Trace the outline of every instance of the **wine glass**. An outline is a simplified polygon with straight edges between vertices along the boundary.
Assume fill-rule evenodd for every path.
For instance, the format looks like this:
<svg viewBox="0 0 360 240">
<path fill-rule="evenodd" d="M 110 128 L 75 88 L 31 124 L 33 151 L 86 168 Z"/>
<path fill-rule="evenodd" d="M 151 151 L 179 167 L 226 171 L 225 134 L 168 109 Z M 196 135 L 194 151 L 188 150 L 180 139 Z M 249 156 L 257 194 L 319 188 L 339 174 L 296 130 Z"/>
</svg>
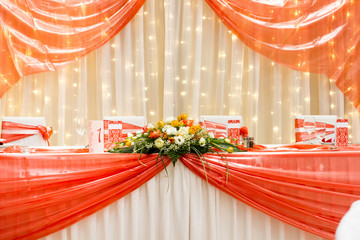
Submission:
<svg viewBox="0 0 360 240">
<path fill-rule="evenodd" d="M 82 117 L 80 117 L 75 119 L 75 130 L 80 137 L 80 142 L 79 146 L 85 146 L 84 141 L 83 143 L 86 130 L 86 119 Z"/>
<path fill-rule="evenodd" d="M 309 137 L 309 140 L 311 135 L 315 130 L 315 119 L 312 117 L 305 117 L 304 120 L 304 130 L 308 133 Z"/>
<path fill-rule="evenodd" d="M 319 144 L 323 143 L 322 142 L 322 138 L 325 136 L 326 130 L 326 128 L 325 123 L 318 122 L 317 124 L 316 122 L 315 135 L 318 140 Z"/>
</svg>

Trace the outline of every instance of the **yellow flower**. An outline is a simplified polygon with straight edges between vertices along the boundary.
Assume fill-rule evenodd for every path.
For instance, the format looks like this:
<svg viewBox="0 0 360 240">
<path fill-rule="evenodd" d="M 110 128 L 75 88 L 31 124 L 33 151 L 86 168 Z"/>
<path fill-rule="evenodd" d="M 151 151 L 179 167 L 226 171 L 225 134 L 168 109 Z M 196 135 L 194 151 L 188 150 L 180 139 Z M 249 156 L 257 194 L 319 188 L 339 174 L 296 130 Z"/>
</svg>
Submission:
<svg viewBox="0 0 360 240">
<path fill-rule="evenodd" d="M 234 150 L 233 147 L 228 147 L 227 152 L 229 153 L 233 153 Z"/>
<path fill-rule="evenodd" d="M 178 119 L 178 121 L 185 120 L 187 119 L 188 115 L 184 113 L 182 114 L 177 117 Z"/>
<path fill-rule="evenodd" d="M 189 133 L 191 134 L 195 134 L 197 130 L 196 127 L 192 126 L 189 128 Z"/>
<path fill-rule="evenodd" d="M 202 129 L 201 125 L 199 124 L 195 126 L 196 130 L 201 131 Z"/>
<path fill-rule="evenodd" d="M 171 123 L 171 126 L 176 127 L 180 124 L 179 123 L 177 120 L 173 120 Z"/>
<path fill-rule="evenodd" d="M 158 128 L 162 128 L 165 124 L 163 120 L 159 121 L 157 124 Z"/>
<path fill-rule="evenodd" d="M 131 146 L 132 142 L 131 140 L 126 141 L 125 139 L 125 145 L 127 146 Z"/>
</svg>

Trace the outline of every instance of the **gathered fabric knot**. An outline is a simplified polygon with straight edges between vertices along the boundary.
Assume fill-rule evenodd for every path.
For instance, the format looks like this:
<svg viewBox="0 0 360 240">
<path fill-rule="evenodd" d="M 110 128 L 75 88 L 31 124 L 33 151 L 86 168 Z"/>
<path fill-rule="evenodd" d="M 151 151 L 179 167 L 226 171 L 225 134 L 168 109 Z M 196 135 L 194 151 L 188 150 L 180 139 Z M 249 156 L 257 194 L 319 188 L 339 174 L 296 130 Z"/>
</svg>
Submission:
<svg viewBox="0 0 360 240">
<path fill-rule="evenodd" d="M 42 135 L 43 139 L 47 141 L 49 145 L 49 143 L 48 140 L 53 133 L 53 131 L 52 127 L 47 127 L 39 125 L 37 125 L 36 128 Z"/>
</svg>

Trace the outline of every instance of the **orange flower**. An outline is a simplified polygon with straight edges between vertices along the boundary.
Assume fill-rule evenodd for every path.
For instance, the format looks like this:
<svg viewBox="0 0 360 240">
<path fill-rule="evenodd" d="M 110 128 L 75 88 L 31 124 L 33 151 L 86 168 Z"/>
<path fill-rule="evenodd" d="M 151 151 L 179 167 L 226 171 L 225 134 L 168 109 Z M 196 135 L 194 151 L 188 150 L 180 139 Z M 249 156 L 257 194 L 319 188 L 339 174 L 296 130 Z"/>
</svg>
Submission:
<svg viewBox="0 0 360 240">
<path fill-rule="evenodd" d="M 165 124 L 163 120 L 159 121 L 157 124 L 158 128 L 160 128 L 164 126 Z"/>
<path fill-rule="evenodd" d="M 175 142 L 175 140 L 172 136 L 171 138 L 170 136 L 169 141 L 171 144 Z"/>
<path fill-rule="evenodd" d="M 244 137 L 247 137 L 248 135 L 248 131 L 247 127 L 243 126 L 244 127 L 240 128 L 240 135 Z"/>
<path fill-rule="evenodd" d="M 156 138 L 160 137 L 161 133 L 161 131 L 159 130 L 155 130 L 157 131 L 154 131 L 149 134 L 149 138 Z"/>
<path fill-rule="evenodd" d="M 193 124 L 194 120 L 186 120 L 187 122 L 186 126 L 190 126 L 189 127 L 193 126 Z"/>
<path fill-rule="evenodd" d="M 197 130 L 196 131 L 196 127 L 192 126 L 189 128 L 189 133 L 191 134 L 195 134 Z"/>
<path fill-rule="evenodd" d="M 171 123 L 171 126 L 176 127 L 180 124 L 179 123 L 177 120 L 173 120 Z"/>
<path fill-rule="evenodd" d="M 202 129 L 201 125 L 199 124 L 195 126 L 195 127 L 197 131 L 201 131 Z"/>
<path fill-rule="evenodd" d="M 167 139 L 167 135 L 165 131 L 163 134 L 163 138 L 166 139 Z"/>
<path fill-rule="evenodd" d="M 178 121 L 185 120 L 187 119 L 188 115 L 184 113 L 182 114 L 177 117 L 178 119 Z"/>
</svg>

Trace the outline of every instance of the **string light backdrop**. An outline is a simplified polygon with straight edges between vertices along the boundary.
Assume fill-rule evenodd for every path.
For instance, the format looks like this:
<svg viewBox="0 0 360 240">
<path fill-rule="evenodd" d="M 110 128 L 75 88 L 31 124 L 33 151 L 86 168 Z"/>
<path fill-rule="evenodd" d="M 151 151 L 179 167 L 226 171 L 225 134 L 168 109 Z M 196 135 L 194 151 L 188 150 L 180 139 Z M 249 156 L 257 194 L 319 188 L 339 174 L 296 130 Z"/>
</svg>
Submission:
<svg viewBox="0 0 360 240">
<path fill-rule="evenodd" d="M 162 1 L 148 0 L 143 7 L 125 28 L 109 42 L 86 57 L 79 59 L 57 71 L 38 74 L 22 78 L 0 101 L 0 116 L 45 116 L 48 125 L 56 129 L 49 142 L 53 145 L 74 145 L 83 144 L 79 128 L 85 127 L 77 123 L 87 120 L 101 119 L 105 116 L 138 115 L 145 115 L 148 122 L 185 112 L 196 118 L 203 114 L 232 115 L 242 115 L 251 135 L 255 137 L 257 143 L 294 143 L 294 116 L 302 114 L 332 114 L 350 119 L 350 140 L 355 143 L 360 142 L 360 121 L 359 114 L 351 104 L 336 87 L 333 81 L 322 75 L 295 71 L 273 62 L 250 49 L 226 28 L 206 3 L 201 0 L 176 1 L 166 0 Z"/>
</svg>

